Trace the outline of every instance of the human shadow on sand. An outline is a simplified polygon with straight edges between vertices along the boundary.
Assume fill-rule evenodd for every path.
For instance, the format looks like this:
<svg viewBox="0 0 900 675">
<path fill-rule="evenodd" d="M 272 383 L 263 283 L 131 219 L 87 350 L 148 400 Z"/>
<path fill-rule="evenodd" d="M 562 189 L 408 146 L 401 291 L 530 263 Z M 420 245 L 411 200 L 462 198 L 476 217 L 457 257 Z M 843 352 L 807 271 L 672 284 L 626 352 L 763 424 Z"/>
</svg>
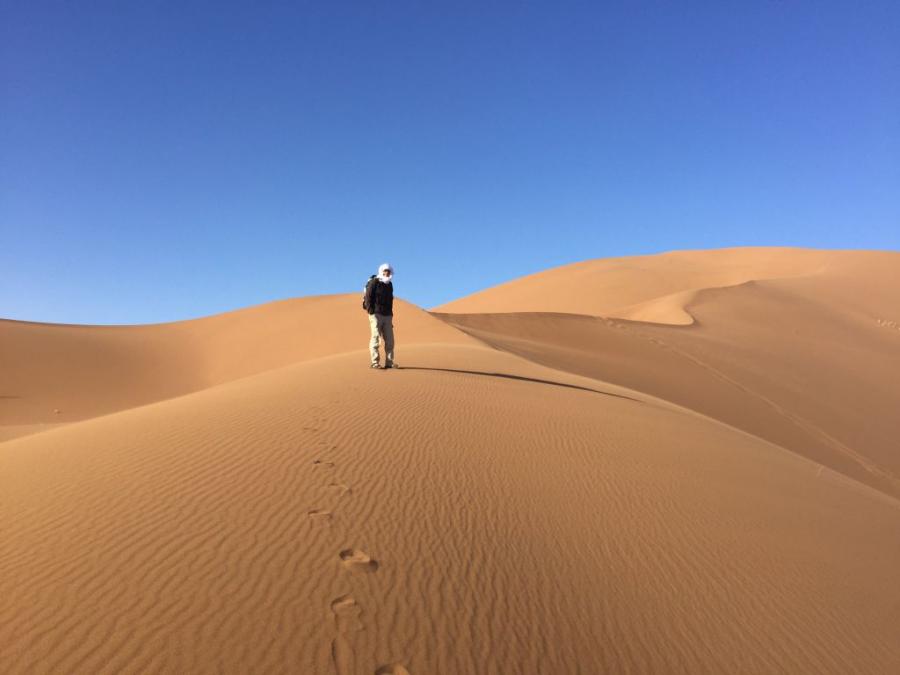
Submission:
<svg viewBox="0 0 900 675">
<path fill-rule="evenodd" d="M 579 390 L 606 396 L 624 399 L 640 403 L 644 402 L 635 398 L 620 394 L 593 389 L 577 385 L 541 379 L 502 373 L 493 372 L 475 371 L 459 369 L 436 368 L 409 366 L 403 366 L 401 370 L 415 370 L 457 373 L 509 379 L 536 383 Z"/>
</svg>

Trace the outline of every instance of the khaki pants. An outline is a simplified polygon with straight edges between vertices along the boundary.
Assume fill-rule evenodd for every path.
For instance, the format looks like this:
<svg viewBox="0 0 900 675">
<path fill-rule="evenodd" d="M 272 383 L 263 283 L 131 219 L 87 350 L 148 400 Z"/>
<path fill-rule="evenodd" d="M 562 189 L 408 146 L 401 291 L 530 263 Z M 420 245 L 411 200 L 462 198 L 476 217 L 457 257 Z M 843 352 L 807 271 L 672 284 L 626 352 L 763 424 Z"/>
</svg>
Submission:
<svg viewBox="0 0 900 675">
<path fill-rule="evenodd" d="M 377 314 L 369 314 L 371 333 L 370 345 L 371 361 L 372 365 L 378 365 L 379 361 L 379 337 L 383 337 L 384 341 L 385 359 L 385 366 L 392 366 L 394 359 L 394 339 L 392 321 L 392 316 Z"/>
</svg>

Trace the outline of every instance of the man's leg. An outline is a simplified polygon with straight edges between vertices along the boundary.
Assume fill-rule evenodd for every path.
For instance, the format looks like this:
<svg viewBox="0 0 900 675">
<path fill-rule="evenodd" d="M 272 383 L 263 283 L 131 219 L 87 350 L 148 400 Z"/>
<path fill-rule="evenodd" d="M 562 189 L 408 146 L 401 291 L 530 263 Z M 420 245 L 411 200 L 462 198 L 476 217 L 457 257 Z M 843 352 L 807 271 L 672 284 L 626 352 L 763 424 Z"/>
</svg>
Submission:
<svg viewBox="0 0 900 675">
<path fill-rule="evenodd" d="M 379 363 L 379 330 L 377 318 L 375 314 L 369 314 L 369 318 L 371 334 L 369 346 L 370 348 L 371 364 L 376 367 Z"/>
<path fill-rule="evenodd" d="M 381 331 L 384 338 L 385 360 L 385 367 L 392 367 L 394 360 L 394 338 L 392 322 L 392 316 L 380 316 L 379 319 L 381 323 Z"/>
</svg>

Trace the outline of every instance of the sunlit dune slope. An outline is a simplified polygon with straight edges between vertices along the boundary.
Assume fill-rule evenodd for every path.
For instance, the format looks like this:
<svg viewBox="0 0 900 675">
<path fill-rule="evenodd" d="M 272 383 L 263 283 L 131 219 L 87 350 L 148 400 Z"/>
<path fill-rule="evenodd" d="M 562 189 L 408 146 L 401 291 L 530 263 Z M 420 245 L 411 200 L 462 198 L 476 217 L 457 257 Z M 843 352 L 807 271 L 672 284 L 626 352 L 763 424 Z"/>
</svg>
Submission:
<svg viewBox="0 0 900 675">
<path fill-rule="evenodd" d="M 0 455 L 0 657 L 4 672 L 234 672 L 371 673 L 698 672 L 891 673 L 900 664 L 898 563 L 900 559 L 900 512 L 897 501 L 755 437 L 623 388 L 549 369 L 486 347 L 439 344 L 405 348 L 403 371 L 368 371 L 363 351 L 306 361 L 173 399 L 4 443 Z"/>
<path fill-rule="evenodd" d="M 801 277 L 830 273 L 843 267 L 870 263 L 896 265 L 896 253 L 822 250 L 766 247 L 747 247 L 714 250 L 678 251 L 655 255 L 597 259 L 561 266 L 510 281 L 434 308 L 435 312 L 460 313 L 550 312 L 603 316 L 681 325 L 691 323 L 691 316 L 684 309 L 696 292 L 705 289 L 732 286 L 755 280 Z"/>
<path fill-rule="evenodd" d="M 0 320 L 0 426 L 11 427 L 10 434 L 25 427 L 79 420 L 176 396 L 284 365 L 361 348 L 368 342 L 368 323 L 357 294 L 290 299 L 194 320 L 162 324 L 127 326 L 93 326 L 46 324 Z M 464 343 L 471 340 L 413 305 L 397 299 L 395 307 L 397 334 L 407 343 L 432 342 Z"/>
</svg>

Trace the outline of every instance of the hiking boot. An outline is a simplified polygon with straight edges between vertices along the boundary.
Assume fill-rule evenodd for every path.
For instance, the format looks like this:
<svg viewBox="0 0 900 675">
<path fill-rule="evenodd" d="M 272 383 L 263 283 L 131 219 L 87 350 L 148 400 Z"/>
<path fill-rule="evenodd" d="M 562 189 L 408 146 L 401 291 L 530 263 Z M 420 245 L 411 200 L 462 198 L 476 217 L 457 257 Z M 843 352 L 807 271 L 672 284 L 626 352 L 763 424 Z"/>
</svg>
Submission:
<svg viewBox="0 0 900 675">
<path fill-rule="evenodd" d="M 379 369 L 380 367 L 378 363 L 374 363 L 370 365 L 371 370 L 372 369 Z"/>
</svg>

